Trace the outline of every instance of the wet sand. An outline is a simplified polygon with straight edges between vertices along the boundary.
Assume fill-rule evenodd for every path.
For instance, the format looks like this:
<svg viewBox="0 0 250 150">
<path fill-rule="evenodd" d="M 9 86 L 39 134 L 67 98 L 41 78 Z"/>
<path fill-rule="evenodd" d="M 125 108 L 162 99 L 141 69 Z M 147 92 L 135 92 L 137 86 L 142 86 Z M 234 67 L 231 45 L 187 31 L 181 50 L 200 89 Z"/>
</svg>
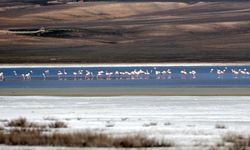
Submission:
<svg viewBox="0 0 250 150">
<path fill-rule="evenodd" d="M 220 87 L 222 88 L 204 87 L 200 88 L 196 87 L 186 88 L 182 87 L 174 88 L 140 88 L 132 87 L 134 88 L 124 87 L 84 87 L 80 88 L 22 88 L 24 89 L 16 88 L 1 88 L 0 92 L 0 96 L 250 96 L 250 89 L 249 87 L 239 88 L 228 88 Z"/>
</svg>

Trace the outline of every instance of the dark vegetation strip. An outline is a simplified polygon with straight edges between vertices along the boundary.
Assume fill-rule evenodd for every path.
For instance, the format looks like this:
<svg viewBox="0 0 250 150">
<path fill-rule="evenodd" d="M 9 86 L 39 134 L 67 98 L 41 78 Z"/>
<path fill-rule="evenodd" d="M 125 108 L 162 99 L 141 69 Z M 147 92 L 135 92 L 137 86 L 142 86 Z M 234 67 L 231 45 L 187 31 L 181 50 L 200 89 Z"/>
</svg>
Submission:
<svg viewBox="0 0 250 150">
<path fill-rule="evenodd" d="M 33 129 L 13 129 L 7 132 L 0 131 L 0 144 L 11 145 L 15 145 L 38 146 L 55 146 L 78 147 L 168 147 L 172 146 L 172 143 L 163 142 L 159 142 L 154 139 L 148 138 L 142 135 L 131 135 L 120 137 L 115 137 L 107 134 L 99 133 L 88 131 L 76 133 L 60 133 L 44 134 L 41 130 Z"/>
</svg>

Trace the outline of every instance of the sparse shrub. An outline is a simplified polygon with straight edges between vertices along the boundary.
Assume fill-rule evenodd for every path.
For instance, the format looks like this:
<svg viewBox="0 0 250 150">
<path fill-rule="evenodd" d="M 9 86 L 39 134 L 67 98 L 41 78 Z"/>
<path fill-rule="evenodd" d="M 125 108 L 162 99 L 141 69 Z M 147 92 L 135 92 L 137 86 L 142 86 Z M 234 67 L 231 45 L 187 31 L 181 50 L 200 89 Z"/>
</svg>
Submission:
<svg viewBox="0 0 250 150">
<path fill-rule="evenodd" d="M 5 138 L 4 134 L 2 130 L 0 130 L 0 143 L 3 143 L 1 144 L 5 143 Z"/>
<path fill-rule="evenodd" d="M 170 126 L 172 124 L 169 122 L 165 122 L 164 125 L 166 126 Z"/>
<path fill-rule="evenodd" d="M 150 126 L 157 126 L 157 122 L 150 122 Z"/>
<path fill-rule="evenodd" d="M 20 117 L 20 118 L 12 120 L 9 122 L 8 122 L 7 126 L 12 127 L 23 127 L 23 128 L 28 126 L 28 123 L 26 118 L 24 118 Z"/>
<path fill-rule="evenodd" d="M 151 125 L 147 123 L 145 123 L 144 122 L 143 127 L 149 127 Z"/>
<path fill-rule="evenodd" d="M 106 124 L 105 127 L 114 127 L 116 125 L 114 124 L 108 123 L 110 124 Z"/>
<path fill-rule="evenodd" d="M 57 121 L 57 119 L 52 117 L 46 117 L 42 119 L 45 119 L 43 120 L 53 121 Z"/>
<path fill-rule="evenodd" d="M 127 118 L 121 118 L 121 121 L 125 121 L 129 119 Z"/>
<path fill-rule="evenodd" d="M 6 134 L 2 134 L 4 135 L 5 143 L 3 144 L 10 145 L 21 145 L 19 144 L 28 145 L 33 145 L 33 143 L 37 143 L 39 141 L 35 140 L 37 136 L 38 137 L 41 136 L 42 131 L 41 133 L 39 130 L 33 129 L 27 129 L 24 128 L 20 129 L 12 129 L 9 134 L 8 133 L 6 137 Z"/>
<path fill-rule="evenodd" d="M 216 124 L 215 127 L 217 129 L 226 129 L 226 126 L 222 124 Z"/>
<path fill-rule="evenodd" d="M 220 142 L 215 145 L 218 147 L 224 147 L 225 145 L 225 143 L 224 142 Z"/>
<path fill-rule="evenodd" d="M 66 123 L 60 121 L 56 121 L 56 122 L 51 123 L 48 125 L 50 129 L 51 128 L 67 128 L 68 127 Z"/>
<path fill-rule="evenodd" d="M 157 126 L 157 122 L 151 122 L 149 123 L 144 123 L 143 126 L 146 127 L 153 126 Z"/>
<path fill-rule="evenodd" d="M 27 121 L 27 119 L 25 118 L 19 117 L 21 118 L 15 119 L 14 119 L 10 121 L 6 124 L 6 126 L 11 127 L 27 128 L 47 128 L 45 127 L 54 128 L 66 128 L 68 127 L 66 123 L 60 121 L 56 121 L 49 124 L 41 124 Z"/>
<path fill-rule="evenodd" d="M 20 117 L 20 118 L 12 120 L 9 122 L 7 124 L 8 127 L 13 127 L 28 128 L 46 128 L 46 125 L 44 125 L 36 123 L 28 122 L 26 118 Z"/>
<path fill-rule="evenodd" d="M 138 134 L 136 135 L 130 135 L 123 137 L 111 139 L 113 140 L 114 147 L 130 147 L 128 148 L 137 147 L 171 147 L 173 144 L 170 142 L 156 141 L 158 140 L 147 138 L 147 137 L 143 135 Z"/>
<path fill-rule="evenodd" d="M 66 121 L 70 121 L 72 119 L 69 118 L 65 118 Z"/>
<path fill-rule="evenodd" d="M 110 121 L 107 121 L 106 125 L 104 126 L 107 127 L 114 127 L 115 125 L 116 124 Z"/>
<path fill-rule="evenodd" d="M 250 138 L 249 136 L 247 137 L 240 135 L 233 134 L 229 134 L 227 135 L 223 138 L 224 142 L 228 142 L 234 144 L 231 146 L 229 146 L 229 150 L 245 150 L 250 149 Z"/>
</svg>

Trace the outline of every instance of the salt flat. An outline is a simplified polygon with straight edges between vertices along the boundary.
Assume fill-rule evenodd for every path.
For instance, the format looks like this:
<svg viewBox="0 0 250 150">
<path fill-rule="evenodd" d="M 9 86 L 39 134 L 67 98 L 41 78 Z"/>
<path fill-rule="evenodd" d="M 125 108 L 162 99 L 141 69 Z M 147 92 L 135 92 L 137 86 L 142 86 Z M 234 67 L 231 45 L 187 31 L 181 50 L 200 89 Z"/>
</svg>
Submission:
<svg viewBox="0 0 250 150">
<path fill-rule="evenodd" d="M 91 129 L 102 132 L 116 134 L 121 134 L 142 133 L 152 137 L 163 138 L 174 142 L 177 147 L 209 147 L 221 142 L 221 137 L 229 133 L 238 133 L 248 135 L 250 134 L 250 97 L 248 96 L 186 96 L 145 96 L 101 97 L 57 97 L 35 96 L 2 96 L 0 99 L 0 116 L 2 126 L 6 120 L 17 118 L 21 116 L 26 118 L 31 121 L 38 122 L 49 122 L 55 120 L 65 121 L 70 127 L 62 130 L 67 132 Z M 224 129 L 215 128 L 216 124 L 225 125 Z"/>
</svg>

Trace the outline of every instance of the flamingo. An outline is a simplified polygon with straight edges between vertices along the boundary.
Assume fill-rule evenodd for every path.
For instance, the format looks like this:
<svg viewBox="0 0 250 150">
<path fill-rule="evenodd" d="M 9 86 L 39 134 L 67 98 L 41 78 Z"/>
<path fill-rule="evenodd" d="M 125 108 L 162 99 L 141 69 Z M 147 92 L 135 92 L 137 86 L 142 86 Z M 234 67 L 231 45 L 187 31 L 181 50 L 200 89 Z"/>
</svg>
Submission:
<svg viewBox="0 0 250 150">
<path fill-rule="evenodd" d="M 167 75 L 167 71 L 163 70 L 165 71 L 160 72 L 165 75 L 166 73 Z"/>
<path fill-rule="evenodd" d="M 187 75 L 187 72 L 184 70 L 186 69 L 180 71 L 180 73 L 184 75 Z"/>
<path fill-rule="evenodd" d="M 216 72 L 218 76 L 218 78 L 224 77 L 222 76 L 224 75 L 226 70 L 223 70 L 217 69 L 217 72 Z"/>
<path fill-rule="evenodd" d="M 233 69 L 231 69 L 232 74 L 236 77 L 234 78 L 237 78 L 237 76 L 239 73 L 240 72 Z"/>
<path fill-rule="evenodd" d="M 140 79 L 145 78 L 145 75 L 146 75 L 146 71 L 141 70 L 141 69 L 139 70 L 139 76 L 140 76 Z M 147 71 L 148 72 L 148 71 Z"/>
<path fill-rule="evenodd" d="M 136 68 L 135 70 L 130 72 L 131 79 L 136 79 L 137 77 L 137 73 Z"/>
<path fill-rule="evenodd" d="M 24 80 L 25 80 L 25 76 L 26 75 L 22 74 L 21 75 L 23 79 Z"/>
<path fill-rule="evenodd" d="M 243 74 L 243 77 L 246 77 L 246 75 L 250 75 L 250 73 L 248 72 L 246 68 L 242 70 L 240 69 L 239 68 L 239 72 L 242 76 Z"/>
<path fill-rule="evenodd" d="M 160 71 L 155 71 L 156 79 L 160 79 L 161 73 Z"/>
<path fill-rule="evenodd" d="M 94 77 L 93 73 L 87 70 L 86 69 L 85 80 L 88 79 L 90 79 Z"/>
<path fill-rule="evenodd" d="M 67 77 L 67 73 L 68 74 L 64 68 L 63 75 L 64 73 L 64 77 Z"/>
<path fill-rule="evenodd" d="M 61 71 L 58 71 L 57 76 L 59 80 L 63 74 Z"/>
<path fill-rule="evenodd" d="M 25 73 L 25 77 L 27 80 L 31 80 L 31 73 L 30 72 L 26 74 Z"/>
<path fill-rule="evenodd" d="M 119 71 L 115 71 L 114 75 L 115 73 L 115 77 L 117 80 L 120 76 L 120 75 Z"/>
<path fill-rule="evenodd" d="M 46 74 L 44 73 L 42 73 L 43 78 L 45 81 L 46 77 Z"/>
<path fill-rule="evenodd" d="M 21 74 L 21 75 L 24 81 L 25 80 L 31 80 L 31 73 L 30 72 L 26 74 Z"/>
<path fill-rule="evenodd" d="M 146 70 L 145 75 L 146 75 L 146 79 L 148 79 L 150 76 L 150 74 L 148 70 Z"/>
<path fill-rule="evenodd" d="M 73 72 L 74 79 L 76 79 L 78 73 L 77 72 Z"/>
<path fill-rule="evenodd" d="M 100 70 L 102 71 L 98 71 L 97 75 L 97 79 L 102 79 L 102 78 L 104 71 Z"/>
<path fill-rule="evenodd" d="M 180 72 L 182 75 L 182 79 L 186 79 L 186 77 L 187 73 L 185 69 L 181 70 Z"/>
<path fill-rule="evenodd" d="M 130 72 L 131 78 L 132 80 L 137 79 L 138 75 L 136 69 L 135 70 Z"/>
<path fill-rule="evenodd" d="M 112 72 L 108 73 L 110 74 L 110 79 L 114 73 Z"/>
<path fill-rule="evenodd" d="M 85 80 L 88 79 L 89 75 L 90 77 L 90 72 L 87 70 L 86 69 Z"/>
<path fill-rule="evenodd" d="M 164 79 L 168 76 L 168 74 L 167 70 L 165 70 L 161 72 L 163 80 Z"/>
<path fill-rule="evenodd" d="M 93 72 L 90 72 L 91 80 L 93 80 L 94 76 Z"/>
<path fill-rule="evenodd" d="M 143 79 L 143 78 L 145 74 L 145 73 L 141 68 L 137 73 L 136 71 L 137 77 L 137 78 L 142 79 Z"/>
<path fill-rule="evenodd" d="M 4 79 L 4 73 L 2 72 L 0 72 L 0 80 L 3 81 Z"/>
<path fill-rule="evenodd" d="M 49 69 L 45 70 L 42 74 L 44 81 L 47 77 L 48 74 L 49 76 L 49 70 L 47 70 Z"/>
<path fill-rule="evenodd" d="M 244 75 L 245 73 L 245 71 L 240 69 L 238 70 L 240 74 Z"/>
<path fill-rule="evenodd" d="M 48 75 L 50 71 L 48 69 L 43 72 L 45 73 L 43 74 Z"/>
<path fill-rule="evenodd" d="M 171 75 L 172 73 L 170 69 L 167 69 L 166 74 L 168 79 L 171 79 Z"/>
<path fill-rule="evenodd" d="M 107 72 L 106 70 L 105 76 L 106 74 L 106 79 L 109 80 L 110 80 L 112 75 L 113 75 L 113 72 Z"/>
<path fill-rule="evenodd" d="M 130 74 L 127 70 L 126 72 L 125 70 L 124 75 L 126 79 L 130 79 L 131 77 L 131 72 Z"/>
<path fill-rule="evenodd" d="M 197 72 L 194 70 L 190 71 L 189 73 L 192 77 L 194 80 L 196 77 Z"/>
<path fill-rule="evenodd" d="M 250 72 L 246 70 L 248 69 L 244 68 L 244 71 L 246 75 L 250 75 Z"/>
<path fill-rule="evenodd" d="M 120 76 L 120 80 L 121 79 L 125 77 L 125 72 L 119 72 Z"/>
<path fill-rule="evenodd" d="M 31 80 L 32 77 L 30 76 L 34 73 L 33 72 L 31 69 L 28 73 L 24 74 L 22 74 L 23 79 L 26 80 Z"/>
<path fill-rule="evenodd" d="M 171 79 L 171 75 L 172 73 L 171 69 L 167 69 L 167 78 L 170 79 Z"/>
<path fill-rule="evenodd" d="M 14 77 L 17 77 L 18 76 L 16 71 L 14 69 L 13 73 Z"/>
<path fill-rule="evenodd" d="M 83 70 L 78 70 L 78 73 L 81 78 L 83 74 Z"/>
</svg>

